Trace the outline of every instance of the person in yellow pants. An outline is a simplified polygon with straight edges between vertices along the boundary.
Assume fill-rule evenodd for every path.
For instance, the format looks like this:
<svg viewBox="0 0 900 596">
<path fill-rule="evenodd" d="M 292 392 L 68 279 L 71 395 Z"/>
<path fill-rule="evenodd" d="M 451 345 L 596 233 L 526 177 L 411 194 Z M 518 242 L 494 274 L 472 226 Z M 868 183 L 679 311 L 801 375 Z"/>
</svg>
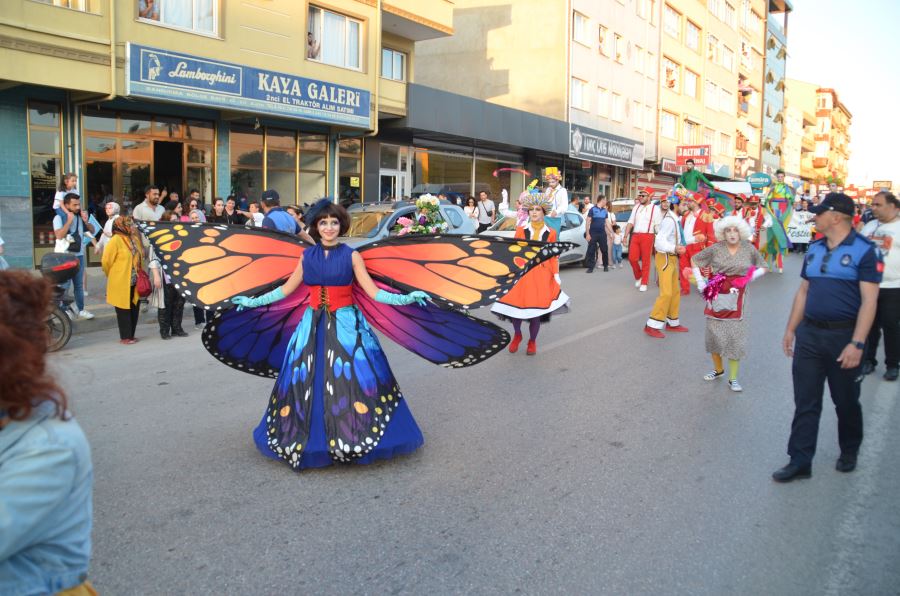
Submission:
<svg viewBox="0 0 900 596">
<path fill-rule="evenodd" d="M 679 258 L 685 251 L 685 241 L 679 227 L 678 214 L 671 209 L 670 200 L 667 196 L 661 200 L 660 205 L 663 215 L 654 242 L 655 254 L 655 264 L 658 276 L 660 293 L 643 330 L 648 336 L 659 339 L 666 338 L 663 329 L 670 332 L 688 332 L 687 328 L 680 324 L 679 317 L 680 299 L 679 266 Z M 671 198 L 675 210 L 679 209 L 676 198 Z"/>
</svg>

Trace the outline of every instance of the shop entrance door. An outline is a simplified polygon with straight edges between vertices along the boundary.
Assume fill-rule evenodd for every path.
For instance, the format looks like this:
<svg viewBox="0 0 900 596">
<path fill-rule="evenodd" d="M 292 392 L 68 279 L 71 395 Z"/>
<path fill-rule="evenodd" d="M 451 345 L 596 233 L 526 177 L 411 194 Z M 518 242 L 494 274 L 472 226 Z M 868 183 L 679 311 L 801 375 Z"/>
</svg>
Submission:
<svg viewBox="0 0 900 596">
<path fill-rule="evenodd" d="M 179 142 L 159 141 L 154 141 L 153 152 L 153 173 L 152 180 L 161 190 L 166 189 L 170 192 L 180 192 L 183 199 L 186 195 L 183 185 L 184 162 L 183 164 L 184 144 Z"/>
<path fill-rule="evenodd" d="M 388 202 L 397 199 L 401 199 L 409 194 L 408 178 L 406 172 L 382 169 L 380 172 L 380 179 L 379 200 L 383 202 Z"/>
</svg>

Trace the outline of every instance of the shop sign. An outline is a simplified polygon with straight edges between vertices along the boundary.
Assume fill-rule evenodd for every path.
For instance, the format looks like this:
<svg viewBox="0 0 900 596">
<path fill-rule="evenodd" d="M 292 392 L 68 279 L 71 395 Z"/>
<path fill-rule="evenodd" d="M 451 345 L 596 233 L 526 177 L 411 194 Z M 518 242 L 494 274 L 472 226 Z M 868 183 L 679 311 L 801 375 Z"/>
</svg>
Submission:
<svg viewBox="0 0 900 596">
<path fill-rule="evenodd" d="M 229 109 L 335 124 L 370 128 L 370 91 L 328 82 L 188 55 L 129 43 L 127 49 L 126 95 L 218 108 Z"/>
<path fill-rule="evenodd" d="M 676 147 L 676 165 L 686 165 L 687 159 L 693 159 L 695 166 L 705 166 L 710 164 L 711 149 L 711 145 L 687 145 Z"/>
<path fill-rule="evenodd" d="M 663 158 L 660 163 L 660 172 L 677 176 L 680 176 L 683 171 L 683 167 L 675 164 L 677 163 L 674 160 Z"/>
<path fill-rule="evenodd" d="M 643 168 L 644 152 L 644 145 L 638 142 L 581 126 L 570 124 L 570 157 L 587 161 L 622 166 L 629 168 Z"/>
<path fill-rule="evenodd" d="M 874 181 L 871 186 L 875 189 L 891 191 L 892 187 L 892 181 L 884 180 L 879 181 Z"/>
<path fill-rule="evenodd" d="M 748 175 L 746 181 L 750 184 L 752 188 L 757 189 L 763 188 L 772 185 L 772 177 L 768 174 L 759 172 Z"/>
<path fill-rule="evenodd" d="M 360 186 L 360 178 L 355 176 L 351 177 L 350 176 L 350 181 L 349 183 L 350 187 L 355 188 L 359 188 Z"/>
</svg>

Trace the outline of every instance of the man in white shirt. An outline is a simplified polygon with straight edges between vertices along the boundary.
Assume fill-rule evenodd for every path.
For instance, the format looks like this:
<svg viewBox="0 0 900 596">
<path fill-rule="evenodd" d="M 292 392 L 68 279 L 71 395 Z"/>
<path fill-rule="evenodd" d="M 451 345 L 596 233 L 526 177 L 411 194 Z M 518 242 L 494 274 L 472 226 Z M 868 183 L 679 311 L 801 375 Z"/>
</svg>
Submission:
<svg viewBox="0 0 900 596">
<path fill-rule="evenodd" d="M 664 197 L 659 204 L 662 214 L 657 233 L 654 240 L 654 246 L 656 250 L 655 264 L 659 280 L 659 294 L 643 331 L 650 337 L 661 339 L 666 338 L 662 328 L 670 332 L 688 332 L 687 328 L 681 325 L 679 319 L 680 298 L 679 277 L 679 258 L 685 251 L 685 238 L 678 219 L 679 212 L 671 211 L 668 198 Z M 674 209 L 681 209 L 676 204 Z"/>
<path fill-rule="evenodd" d="M 646 291 L 649 280 L 654 237 L 662 215 L 659 207 L 651 203 L 649 195 L 645 190 L 639 190 L 636 202 L 628 221 L 624 233 L 624 243 L 628 245 L 629 254 L 628 258 L 633 270 L 635 285 L 642 292 Z"/>
<path fill-rule="evenodd" d="M 875 218 L 863 227 L 861 234 L 876 244 L 882 252 L 884 263 L 883 277 L 879 287 L 876 315 L 866 343 L 866 356 L 862 370 L 863 375 L 873 372 L 877 365 L 876 355 L 881 333 L 883 332 L 886 371 L 883 378 L 888 381 L 896 381 L 900 372 L 900 309 L 900 200 L 890 192 L 881 191 L 873 197 L 871 207 Z"/>
<path fill-rule="evenodd" d="M 84 309 L 84 274 L 86 263 L 84 252 L 84 238 L 86 233 L 92 233 L 97 232 L 89 222 L 87 212 L 81 210 L 81 200 L 78 194 L 69 193 L 64 196 L 61 209 L 65 215 L 65 219 L 60 215 L 56 215 L 53 220 L 53 227 L 56 238 L 60 240 L 70 238 L 67 253 L 76 256 L 79 262 L 79 269 L 72 280 L 76 307 L 75 312 L 76 316 L 83 319 L 93 319 L 95 315 Z"/>
<path fill-rule="evenodd" d="M 153 184 L 145 188 L 145 197 L 144 201 L 135 207 L 132 214 L 135 220 L 152 221 L 159 221 L 166 210 L 160 203 L 160 195 L 159 188 Z"/>
<path fill-rule="evenodd" d="M 561 178 L 558 168 L 553 167 L 545 169 L 545 178 L 547 185 L 544 191 L 544 196 L 552 202 L 553 206 L 550 217 L 562 217 L 568 208 L 569 200 L 567 190 L 560 184 Z"/>
<path fill-rule="evenodd" d="M 477 207 L 477 214 L 478 228 L 477 232 L 479 233 L 485 230 L 493 224 L 496 218 L 496 208 L 494 203 L 489 197 L 487 191 L 479 191 L 479 199 Z"/>
</svg>

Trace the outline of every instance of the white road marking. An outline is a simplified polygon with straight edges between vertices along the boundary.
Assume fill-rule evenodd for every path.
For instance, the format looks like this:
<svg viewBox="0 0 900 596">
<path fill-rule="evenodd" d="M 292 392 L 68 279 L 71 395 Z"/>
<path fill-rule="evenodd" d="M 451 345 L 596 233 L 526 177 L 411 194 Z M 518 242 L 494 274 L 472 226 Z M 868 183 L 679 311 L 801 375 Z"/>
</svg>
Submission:
<svg viewBox="0 0 900 596">
<path fill-rule="evenodd" d="M 602 331 L 606 330 L 633 319 L 646 317 L 646 311 L 636 311 L 630 313 L 568 336 L 559 340 L 541 346 L 541 351 L 544 352 L 558 348 L 580 340 Z"/>
</svg>

